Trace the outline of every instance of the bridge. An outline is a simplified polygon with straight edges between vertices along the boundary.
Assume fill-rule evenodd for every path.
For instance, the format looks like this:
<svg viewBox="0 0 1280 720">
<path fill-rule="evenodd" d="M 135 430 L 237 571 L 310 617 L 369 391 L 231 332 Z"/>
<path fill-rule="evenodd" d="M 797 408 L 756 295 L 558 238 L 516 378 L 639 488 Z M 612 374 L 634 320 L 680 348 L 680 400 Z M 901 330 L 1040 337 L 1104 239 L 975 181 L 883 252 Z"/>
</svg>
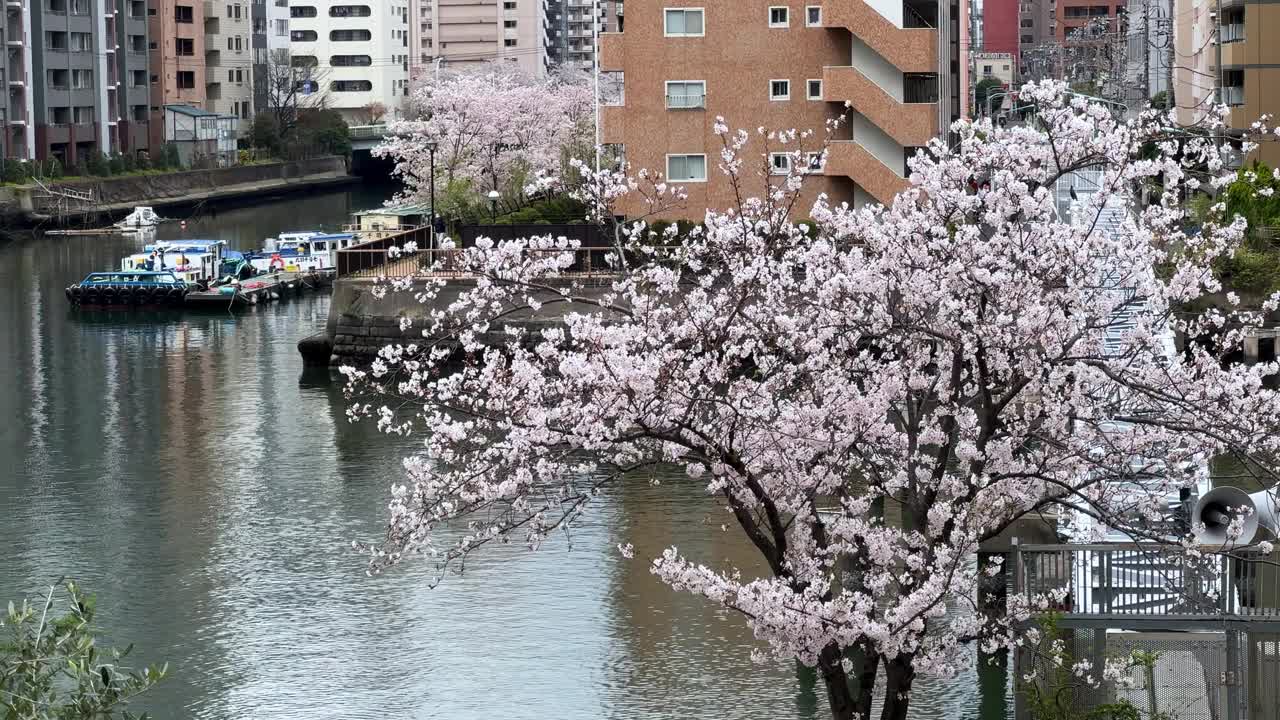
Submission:
<svg viewBox="0 0 1280 720">
<path fill-rule="evenodd" d="M 358 150 L 368 151 L 380 144 L 387 133 L 387 124 L 349 126 L 349 134 L 353 151 Z"/>
</svg>

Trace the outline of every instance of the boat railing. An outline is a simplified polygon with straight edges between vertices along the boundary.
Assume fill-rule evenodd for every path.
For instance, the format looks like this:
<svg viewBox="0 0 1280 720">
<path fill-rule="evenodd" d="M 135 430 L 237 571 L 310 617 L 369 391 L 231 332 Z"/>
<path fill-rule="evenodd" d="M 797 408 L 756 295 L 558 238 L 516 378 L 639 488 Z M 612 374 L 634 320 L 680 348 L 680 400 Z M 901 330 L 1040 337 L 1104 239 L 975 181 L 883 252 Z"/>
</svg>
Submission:
<svg viewBox="0 0 1280 720">
<path fill-rule="evenodd" d="M 1076 619 L 1092 617 L 1154 619 L 1220 616 L 1280 622 L 1280 567 L 1272 556 L 1251 550 L 1227 552 L 1206 548 L 1191 553 L 1180 545 L 1151 542 L 1014 546 L 1013 591 L 1027 600 Z"/>
</svg>

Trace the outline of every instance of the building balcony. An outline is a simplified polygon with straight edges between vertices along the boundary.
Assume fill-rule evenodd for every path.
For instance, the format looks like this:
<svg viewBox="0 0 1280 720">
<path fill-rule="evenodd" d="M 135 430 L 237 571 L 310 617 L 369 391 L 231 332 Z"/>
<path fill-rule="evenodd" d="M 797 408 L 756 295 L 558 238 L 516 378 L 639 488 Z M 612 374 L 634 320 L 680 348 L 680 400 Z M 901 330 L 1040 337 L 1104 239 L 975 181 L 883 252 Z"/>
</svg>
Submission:
<svg viewBox="0 0 1280 720">
<path fill-rule="evenodd" d="M 1246 43 L 1243 41 L 1234 41 L 1230 42 L 1222 42 L 1221 49 L 1222 65 L 1226 67 L 1239 66 L 1245 64 L 1246 60 Z M 1216 59 L 1212 53 L 1210 55 L 1210 66 L 1213 67 Z"/>
<path fill-rule="evenodd" d="M 937 72 L 937 30 L 932 28 L 900 28 L 878 11 L 862 0 L 843 0 L 839 2 L 826 3 L 823 7 L 825 27 L 845 28 L 896 67 L 904 72 Z"/>
<path fill-rule="evenodd" d="M 909 186 L 909 182 L 854 140 L 833 141 L 829 144 L 823 174 L 827 176 L 848 177 L 879 202 L 887 206 L 892 203 L 896 194 Z"/>
<path fill-rule="evenodd" d="M 23 8 L 22 0 L 5 0 L 5 7 L 9 9 L 21 11 Z"/>
<path fill-rule="evenodd" d="M 905 103 L 894 97 L 854 67 L 824 67 L 823 80 L 823 93 L 826 100 L 842 103 L 849 102 L 852 109 L 863 115 L 902 146 L 924 146 L 938 134 L 937 122 L 938 112 L 937 103 Z"/>
</svg>

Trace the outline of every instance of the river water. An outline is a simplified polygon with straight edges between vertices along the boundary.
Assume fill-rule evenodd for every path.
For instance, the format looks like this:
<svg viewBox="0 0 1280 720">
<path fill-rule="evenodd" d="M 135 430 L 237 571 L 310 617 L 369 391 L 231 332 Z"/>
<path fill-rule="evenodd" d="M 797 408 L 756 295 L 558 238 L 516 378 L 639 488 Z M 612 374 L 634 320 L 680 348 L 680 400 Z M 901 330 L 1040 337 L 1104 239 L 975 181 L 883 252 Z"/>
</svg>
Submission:
<svg viewBox="0 0 1280 720">
<path fill-rule="evenodd" d="M 403 442 L 345 422 L 340 386 L 328 373 L 303 371 L 295 341 L 324 327 L 329 297 L 312 295 L 238 314 L 166 315 L 70 311 L 63 287 L 139 248 L 139 241 L 115 237 L 26 238 L 0 247 L 0 291 L 3 295 L 0 364 L 9 369 L 0 397 L 0 601 L 34 596 L 67 575 L 99 595 L 99 619 L 109 642 L 138 646 L 138 661 L 170 662 L 171 676 L 138 706 L 159 718 L 291 720 L 437 718 L 444 720 L 504 718 L 829 718 L 822 686 L 789 663 L 752 664 L 754 640 L 740 619 L 658 584 L 644 561 L 671 544 L 708 563 L 760 569 L 744 540 L 718 528 L 726 519 L 712 502 L 693 489 L 637 483 L 606 496 L 586 524 L 536 553 L 504 547 L 477 556 L 465 573 L 429 590 L 430 568 L 413 564 L 371 579 L 349 542 L 378 538 Z M 213 237 L 245 250 L 282 231 L 342 225 L 353 211 L 381 203 L 388 191 L 372 188 L 292 197 L 162 227 L 160 237 Z M 993 720 L 1007 715 L 1005 672 L 971 668 L 952 681 L 922 682 L 913 718 Z M 637 559 L 623 560 L 613 548 L 633 542 Z"/>
</svg>

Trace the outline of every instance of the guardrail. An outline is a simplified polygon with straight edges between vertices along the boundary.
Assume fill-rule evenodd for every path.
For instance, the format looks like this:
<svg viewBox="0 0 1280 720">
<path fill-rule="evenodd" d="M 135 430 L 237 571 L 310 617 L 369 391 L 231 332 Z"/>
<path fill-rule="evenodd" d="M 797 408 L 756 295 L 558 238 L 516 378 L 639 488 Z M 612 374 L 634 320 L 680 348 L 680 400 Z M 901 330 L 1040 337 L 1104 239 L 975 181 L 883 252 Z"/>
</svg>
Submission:
<svg viewBox="0 0 1280 720">
<path fill-rule="evenodd" d="M 1156 617 L 1221 615 L 1280 620 L 1280 569 L 1270 556 L 1257 553 L 1207 554 L 1190 563 L 1181 547 L 1146 543 L 1106 543 L 1102 544 L 1034 545 L 1018 546 L 1014 553 L 1014 591 L 1028 598 L 1060 595 L 1062 600 L 1051 603 L 1051 609 L 1072 615 Z"/>
</svg>

